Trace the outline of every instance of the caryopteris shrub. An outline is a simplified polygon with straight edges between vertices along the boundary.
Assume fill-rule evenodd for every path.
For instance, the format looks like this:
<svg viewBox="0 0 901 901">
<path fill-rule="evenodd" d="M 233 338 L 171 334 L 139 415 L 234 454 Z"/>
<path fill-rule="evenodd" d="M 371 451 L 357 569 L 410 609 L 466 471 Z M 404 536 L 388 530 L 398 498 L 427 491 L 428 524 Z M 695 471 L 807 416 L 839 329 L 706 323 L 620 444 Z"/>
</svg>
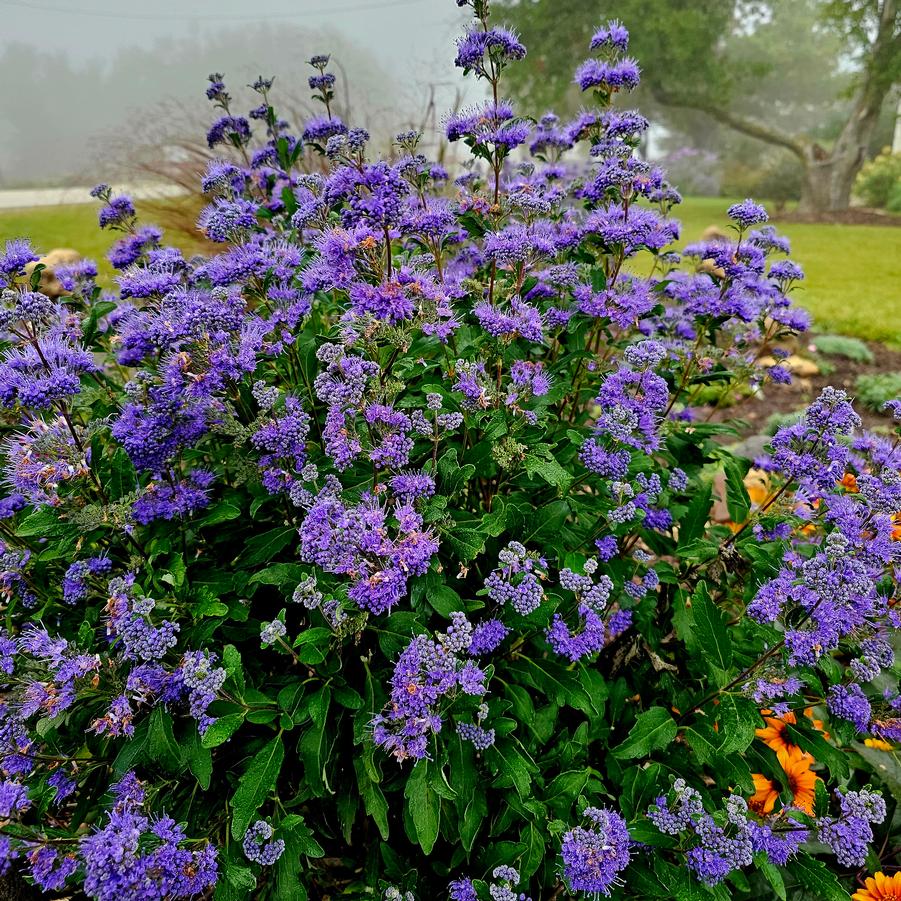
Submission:
<svg viewBox="0 0 901 901">
<path fill-rule="evenodd" d="M 843 887 L 893 854 L 896 799 L 869 784 L 899 785 L 890 749 L 901 736 L 894 651 L 901 496 L 897 444 L 865 434 L 845 394 L 829 389 L 772 439 L 752 501 L 744 482 L 749 463 L 724 451 L 731 427 L 711 421 L 720 400 L 790 374 L 772 359 L 808 319 L 787 297 L 802 273 L 755 202 L 730 207 L 735 239 L 670 251 L 680 227 L 668 214 L 680 195 L 633 153 L 648 122 L 616 103 L 640 78 L 618 22 L 599 29 L 575 78 L 592 102 L 571 123 L 521 118 L 503 98 L 503 71 L 527 52 L 514 34 L 490 24 L 485 0 L 475 2 L 475 22 L 457 45 L 457 65 L 489 87 L 490 99 L 447 119 L 446 138 L 469 146 L 473 160 L 456 179 L 419 153 L 419 134 L 400 134 L 391 161 L 367 155 L 367 134 L 334 116 L 328 57 L 314 57 L 310 83 L 324 109 L 295 136 L 269 104 L 271 81 L 257 81 L 258 107 L 240 117 L 217 74 L 207 90 L 220 115 L 207 136 L 223 157 L 209 167 L 201 227 L 222 252 L 188 260 L 137 219 L 130 199 L 98 186 L 101 225 L 122 233 L 110 252 L 119 291 L 103 293 L 88 262 L 57 272 L 68 292 L 57 301 L 37 292 L 31 245 L 9 240 L 0 260 L 5 348 L 0 366 L 7 496 L 2 502 L 2 862 L 51 893 L 106 899 L 380 898 L 553 899 L 572 893 L 664 898 L 845 897 Z M 318 153 L 327 175 L 301 175 Z"/>
</svg>

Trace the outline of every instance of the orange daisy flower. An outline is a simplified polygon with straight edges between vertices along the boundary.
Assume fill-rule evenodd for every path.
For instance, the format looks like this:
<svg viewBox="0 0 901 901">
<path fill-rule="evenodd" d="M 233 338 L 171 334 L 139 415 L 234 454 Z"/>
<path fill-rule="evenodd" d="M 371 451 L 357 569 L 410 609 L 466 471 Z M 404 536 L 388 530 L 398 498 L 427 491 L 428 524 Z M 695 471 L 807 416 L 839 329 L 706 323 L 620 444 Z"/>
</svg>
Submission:
<svg viewBox="0 0 901 901">
<path fill-rule="evenodd" d="M 765 728 L 755 730 L 755 735 L 776 752 L 783 750 L 788 751 L 799 750 L 797 746 L 790 742 L 786 736 L 786 724 L 794 725 L 797 721 L 796 715 L 790 711 L 779 717 L 772 716 L 770 710 L 763 709 L 761 713 L 766 724 Z M 814 728 L 823 733 L 824 737 L 828 738 L 829 734 L 824 731 L 824 721 L 814 718 L 812 708 L 807 708 L 804 715 L 810 719 Z"/>
<path fill-rule="evenodd" d="M 901 512 L 897 512 L 892 515 L 891 520 L 893 524 L 893 527 L 891 535 L 891 540 L 901 540 Z"/>
<path fill-rule="evenodd" d="M 777 750 L 777 758 L 783 770 L 785 786 L 791 791 L 794 806 L 809 814 L 813 814 L 817 777 L 810 769 L 814 758 L 796 748 Z M 749 799 L 749 807 L 761 816 L 771 813 L 780 794 L 776 784 L 762 774 L 752 774 L 756 793 Z"/>
<path fill-rule="evenodd" d="M 786 751 L 777 751 L 777 757 L 785 773 L 788 786 L 792 794 L 794 805 L 808 814 L 813 814 L 816 784 L 818 777 L 809 769 L 814 758 L 796 749 L 790 752 Z"/>
<path fill-rule="evenodd" d="M 773 809 L 779 794 L 773 782 L 761 774 L 752 774 L 752 778 L 755 786 L 755 794 L 748 800 L 749 808 L 759 815 L 762 816 L 769 814 Z"/>
<path fill-rule="evenodd" d="M 767 727 L 755 729 L 755 735 L 776 752 L 783 751 L 789 751 L 797 747 L 786 739 L 786 725 L 796 723 L 795 713 L 789 711 L 781 717 L 763 716 Z"/>
<path fill-rule="evenodd" d="M 853 901 L 901 901 L 901 872 L 897 872 L 892 877 L 880 872 L 865 880 L 865 888 L 857 890 L 852 896 Z"/>
</svg>

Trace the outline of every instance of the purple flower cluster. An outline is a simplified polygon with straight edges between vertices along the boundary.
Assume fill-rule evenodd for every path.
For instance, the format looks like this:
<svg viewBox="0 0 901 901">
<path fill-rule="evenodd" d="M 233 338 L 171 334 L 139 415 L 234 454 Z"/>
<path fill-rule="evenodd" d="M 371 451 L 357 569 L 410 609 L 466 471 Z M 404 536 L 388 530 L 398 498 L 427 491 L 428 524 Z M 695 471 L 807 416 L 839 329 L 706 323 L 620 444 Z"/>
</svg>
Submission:
<svg viewBox="0 0 901 901">
<path fill-rule="evenodd" d="M 433 640 L 424 635 L 416 636 L 398 658 L 391 681 L 390 701 L 386 709 L 372 721 L 374 742 L 399 760 L 427 758 L 429 737 L 440 732 L 444 723 L 440 705 L 449 705 L 457 694 L 480 698 L 486 691 L 484 671 L 464 656 L 470 647 L 473 630 L 463 614 L 453 614 L 451 628 Z"/>
<path fill-rule="evenodd" d="M 629 865 L 632 843 L 625 822 L 619 814 L 611 810 L 587 807 L 582 814 L 590 823 L 586 826 L 577 826 L 564 833 L 561 852 L 563 863 L 563 875 L 571 890 L 597 895 L 610 895 L 613 889 L 619 882 L 619 874 Z"/>
<path fill-rule="evenodd" d="M 485 581 L 485 588 L 490 599 L 501 607 L 508 605 L 520 616 L 527 616 L 540 606 L 544 594 L 541 584 L 546 564 L 543 560 L 528 552 L 522 544 L 514 541 L 509 543 L 498 555 L 499 567 L 492 572 Z"/>
<path fill-rule="evenodd" d="M 97 828 L 80 842 L 79 854 L 84 866 L 84 890 L 98 901 L 111 901 L 125 897 L 188 898 L 195 896 L 215 884 L 218 870 L 216 850 L 207 843 L 201 850 L 191 851 L 182 847 L 187 837 L 182 828 L 166 815 L 152 820 L 144 811 L 144 792 L 132 773 L 128 773 L 112 790 L 115 802 L 108 815 L 108 824 Z"/>
<path fill-rule="evenodd" d="M 257 820 L 245 833 L 242 843 L 242 848 L 246 857 L 251 861 L 264 866 L 270 866 L 277 862 L 284 852 L 286 845 L 284 839 L 273 839 L 275 831 L 271 825 L 263 820 Z"/>
<path fill-rule="evenodd" d="M 818 840 L 830 847 L 840 864 L 847 867 L 856 867 L 864 865 L 869 845 L 873 839 L 872 824 L 882 823 L 886 815 L 886 804 L 880 794 L 864 789 L 858 792 L 852 791 L 845 793 L 837 792 L 840 808 L 840 816 L 836 818 L 825 816 L 818 819 L 816 825 L 816 833 Z"/>
<path fill-rule="evenodd" d="M 726 826 L 721 825 L 704 809 L 700 794 L 679 777 L 672 784 L 672 797 L 659 796 L 647 812 L 649 820 L 663 833 L 676 836 L 687 831 L 696 840 L 686 855 L 688 867 L 700 881 L 710 886 L 719 885 L 731 872 L 751 865 L 754 850 L 763 850 L 758 840 L 758 848 L 754 844 L 754 824 L 748 817 L 748 805 L 740 796 L 732 795 L 726 801 Z"/>
</svg>

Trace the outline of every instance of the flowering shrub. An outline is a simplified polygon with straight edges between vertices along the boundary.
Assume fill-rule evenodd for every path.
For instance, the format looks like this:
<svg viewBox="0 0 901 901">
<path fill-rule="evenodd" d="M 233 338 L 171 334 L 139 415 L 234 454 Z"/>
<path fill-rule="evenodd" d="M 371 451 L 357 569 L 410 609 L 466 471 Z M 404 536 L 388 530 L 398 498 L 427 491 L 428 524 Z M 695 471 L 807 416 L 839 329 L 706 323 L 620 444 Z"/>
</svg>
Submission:
<svg viewBox="0 0 901 901">
<path fill-rule="evenodd" d="M 0 504 L 2 547 L 0 862 L 48 890 L 106 899 L 372 897 L 502 901 L 583 893 L 643 897 L 844 897 L 856 871 L 871 873 L 863 898 L 894 882 L 876 871 L 891 848 L 899 782 L 879 759 L 901 736 L 894 648 L 901 479 L 897 442 L 864 433 L 846 395 L 830 388 L 774 438 L 756 473 L 724 447 L 732 430 L 713 414 L 734 393 L 790 378 L 778 361 L 788 338 L 808 324 L 788 295 L 803 274 L 755 202 L 730 207 L 736 239 L 669 250 L 680 231 L 669 210 L 681 199 L 659 171 L 632 155 L 647 121 L 613 103 L 640 78 L 618 22 L 599 29 L 576 79 L 593 101 L 572 123 L 521 118 L 502 97 L 502 72 L 527 50 L 475 0 L 475 23 L 457 45 L 457 66 L 488 85 L 490 99 L 447 119 L 447 138 L 468 145 L 474 161 L 455 181 L 418 151 L 419 134 L 400 134 L 392 160 L 369 158 L 366 134 L 334 116 L 328 57 L 314 57 L 310 84 L 324 109 L 297 137 L 276 114 L 264 79 L 249 118 L 238 115 L 218 74 L 206 92 L 220 113 L 207 138 L 223 152 L 202 183 L 210 198 L 200 225 L 221 252 L 188 260 L 137 219 L 131 200 L 99 185 L 100 225 L 121 233 L 110 253 L 119 292 L 103 294 L 87 261 L 57 273 L 68 293 L 56 301 L 37 292 L 36 254 L 25 240 L 8 241 L 0 260 L 5 348 L 0 366 L 7 496 Z M 327 158 L 325 176 L 298 173 L 304 153 Z M 711 513 L 719 494 L 730 522 Z"/>
</svg>

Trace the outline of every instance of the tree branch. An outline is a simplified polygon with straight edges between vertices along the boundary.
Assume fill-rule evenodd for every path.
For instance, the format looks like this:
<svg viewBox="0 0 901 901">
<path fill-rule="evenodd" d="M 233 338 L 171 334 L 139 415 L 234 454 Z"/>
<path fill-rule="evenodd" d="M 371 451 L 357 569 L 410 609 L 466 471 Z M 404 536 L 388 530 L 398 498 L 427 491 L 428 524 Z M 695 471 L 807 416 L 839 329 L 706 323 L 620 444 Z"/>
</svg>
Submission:
<svg viewBox="0 0 901 901">
<path fill-rule="evenodd" d="M 739 132 L 767 143 L 783 147 L 792 152 L 806 165 L 809 161 L 807 147 L 803 140 L 735 113 L 726 107 L 704 99 L 687 97 L 671 93 L 662 88 L 656 87 L 653 91 L 656 101 L 668 106 L 694 109 L 703 112 L 719 122 Z"/>
</svg>

